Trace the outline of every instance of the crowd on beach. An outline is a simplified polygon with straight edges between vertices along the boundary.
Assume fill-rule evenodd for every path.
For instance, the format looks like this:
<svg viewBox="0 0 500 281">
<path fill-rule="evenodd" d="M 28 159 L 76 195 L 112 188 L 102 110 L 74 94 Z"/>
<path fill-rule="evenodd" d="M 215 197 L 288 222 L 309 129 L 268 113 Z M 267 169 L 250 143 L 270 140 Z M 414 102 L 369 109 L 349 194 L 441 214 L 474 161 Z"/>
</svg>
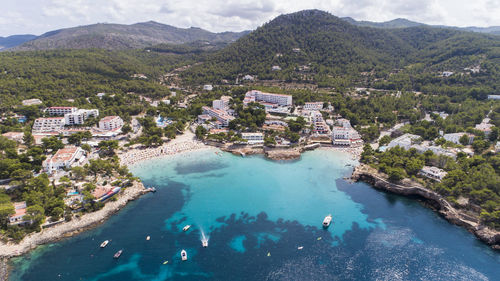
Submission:
<svg viewBox="0 0 500 281">
<path fill-rule="evenodd" d="M 172 155 L 177 153 L 195 150 L 200 149 L 206 147 L 202 142 L 193 140 L 189 140 L 181 142 L 173 143 L 168 143 L 158 147 L 152 148 L 132 149 L 120 155 L 120 160 L 122 165 L 131 165 L 144 160 L 163 156 L 168 155 Z"/>
</svg>

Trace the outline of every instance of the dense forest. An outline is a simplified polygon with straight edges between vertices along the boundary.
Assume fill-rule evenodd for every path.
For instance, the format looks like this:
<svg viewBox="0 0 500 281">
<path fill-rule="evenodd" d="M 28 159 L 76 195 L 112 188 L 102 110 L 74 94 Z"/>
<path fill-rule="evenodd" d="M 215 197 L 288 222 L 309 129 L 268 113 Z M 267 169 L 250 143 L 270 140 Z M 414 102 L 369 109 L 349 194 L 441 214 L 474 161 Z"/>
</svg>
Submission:
<svg viewBox="0 0 500 281">
<path fill-rule="evenodd" d="M 204 63 L 185 72 L 183 77 L 187 83 L 220 82 L 221 78 L 231 81 L 246 74 L 256 75 L 260 80 L 272 80 L 308 82 L 327 87 L 334 87 L 340 90 L 353 86 L 367 86 L 381 89 L 425 91 L 436 94 L 446 94 L 450 96 L 471 94 L 484 99 L 487 95 L 500 89 L 500 36 L 474 33 L 442 28 L 434 28 L 423 26 L 393 29 L 382 29 L 354 26 L 328 13 L 315 10 L 309 10 L 280 16 L 220 51 L 207 57 Z M 455 72 L 451 77 L 440 77 L 443 71 Z M 472 73 L 463 70 L 477 66 L 481 69 Z M 272 66 L 279 66 L 280 70 L 273 70 Z"/>
</svg>

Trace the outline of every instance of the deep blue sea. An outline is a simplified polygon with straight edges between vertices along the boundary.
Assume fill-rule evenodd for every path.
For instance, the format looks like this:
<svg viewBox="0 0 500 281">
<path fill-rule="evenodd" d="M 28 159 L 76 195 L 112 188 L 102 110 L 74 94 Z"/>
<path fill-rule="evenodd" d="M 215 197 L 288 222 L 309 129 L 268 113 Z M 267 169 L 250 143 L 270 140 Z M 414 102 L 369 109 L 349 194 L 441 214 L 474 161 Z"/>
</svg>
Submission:
<svg viewBox="0 0 500 281">
<path fill-rule="evenodd" d="M 25 256 L 14 259 L 10 280 L 215 280 L 500 280 L 500 252 L 494 252 L 465 230 L 450 224 L 418 201 L 378 191 L 363 183 L 349 183 L 342 178 L 350 174 L 353 162 L 346 153 L 318 150 L 305 153 L 300 160 L 291 162 L 269 161 L 260 156 L 241 157 L 208 149 L 143 162 L 131 167 L 132 172 L 141 178 L 146 186 L 155 186 L 158 192 L 148 194 L 131 203 L 101 226 L 60 242 L 40 247 Z M 327 230 L 321 227 L 322 219 L 329 214 L 333 214 L 333 223 Z M 188 261 L 181 261 L 180 252 L 183 248 L 187 251 Z M 209 239 L 209 248 L 203 248 L 201 242 L 203 235 Z M 117 261 L 112 255 L 123 248 L 123 255 Z M 112 240 L 103 250 L 98 246 L 105 240 Z M 186 233 L 181 230 L 187 224 L 193 225 Z"/>
</svg>

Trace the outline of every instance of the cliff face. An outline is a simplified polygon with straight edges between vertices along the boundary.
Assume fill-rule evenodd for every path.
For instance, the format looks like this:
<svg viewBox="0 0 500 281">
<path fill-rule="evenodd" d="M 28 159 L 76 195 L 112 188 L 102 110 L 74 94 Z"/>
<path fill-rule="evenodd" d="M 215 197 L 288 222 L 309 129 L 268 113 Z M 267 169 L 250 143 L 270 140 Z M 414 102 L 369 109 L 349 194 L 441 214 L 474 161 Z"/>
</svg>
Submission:
<svg viewBox="0 0 500 281">
<path fill-rule="evenodd" d="M 422 198 L 432 205 L 437 211 L 441 215 L 452 223 L 464 227 L 469 231 L 473 233 L 481 240 L 491 246 L 495 249 L 500 250 L 500 231 L 495 230 L 481 224 L 478 218 L 465 213 L 460 210 L 455 208 L 439 194 L 426 188 L 419 184 L 411 181 L 403 181 L 402 184 L 397 184 L 387 181 L 387 176 L 379 172 L 375 169 L 363 164 L 354 169 L 353 173 L 351 178 L 356 181 L 364 181 L 371 184 L 376 188 L 385 191 L 407 196 L 417 196 Z"/>
</svg>

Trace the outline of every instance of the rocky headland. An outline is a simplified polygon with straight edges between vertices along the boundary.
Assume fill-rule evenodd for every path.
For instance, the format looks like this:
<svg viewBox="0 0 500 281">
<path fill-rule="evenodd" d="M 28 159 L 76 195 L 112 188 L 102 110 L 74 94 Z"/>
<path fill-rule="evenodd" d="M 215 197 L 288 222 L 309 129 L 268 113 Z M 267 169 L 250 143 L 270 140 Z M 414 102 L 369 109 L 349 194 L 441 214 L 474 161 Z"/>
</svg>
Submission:
<svg viewBox="0 0 500 281">
<path fill-rule="evenodd" d="M 405 196 L 416 196 L 423 199 L 426 203 L 451 223 L 461 226 L 465 228 L 472 233 L 482 241 L 489 245 L 496 250 L 500 250 L 500 231 L 495 230 L 481 224 L 479 218 L 472 213 L 456 208 L 439 194 L 426 188 L 420 184 L 410 180 L 404 180 L 399 183 L 393 183 L 388 181 L 386 175 L 367 165 L 362 164 L 354 168 L 351 178 L 355 181 L 364 181 L 381 190 Z"/>
</svg>

